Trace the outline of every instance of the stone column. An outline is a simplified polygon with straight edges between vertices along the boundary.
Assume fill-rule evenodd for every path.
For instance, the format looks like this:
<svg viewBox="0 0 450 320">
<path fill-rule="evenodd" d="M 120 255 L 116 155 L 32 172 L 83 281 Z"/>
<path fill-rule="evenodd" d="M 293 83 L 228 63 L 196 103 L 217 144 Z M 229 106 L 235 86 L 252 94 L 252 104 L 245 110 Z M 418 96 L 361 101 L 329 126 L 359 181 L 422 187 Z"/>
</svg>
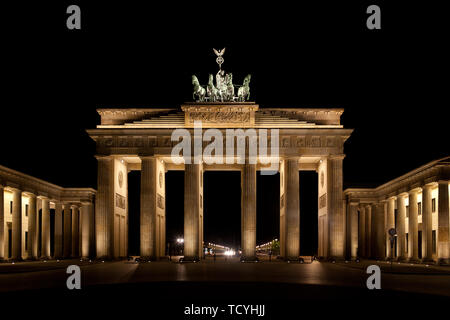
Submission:
<svg viewBox="0 0 450 320">
<path fill-rule="evenodd" d="M 51 253 L 50 252 L 50 214 L 49 199 L 45 197 L 41 197 L 42 205 L 42 220 L 41 243 L 41 258 L 50 258 Z"/>
<path fill-rule="evenodd" d="M 140 224 L 140 254 L 142 259 L 148 259 L 152 260 L 156 259 L 156 185 L 157 181 L 156 172 L 156 159 L 153 157 L 141 157 L 142 164 L 141 167 L 141 201 Z"/>
<path fill-rule="evenodd" d="M 91 251 L 93 239 L 93 229 L 94 231 L 93 224 L 93 207 L 92 203 L 84 203 L 81 208 L 81 248 L 81 256 L 84 258 L 89 258 L 94 254 Z"/>
<path fill-rule="evenodd" d="M 347 254 L 348 258 L 354 260 L 357 258 L 358 254 L 357 249 L 358 251 L 358 203 L 354 202 L 350 202 L 347 206 L 348 207 L 347 216 Z"/>
<path fill-rule="evenodd" d="M 366 249 L 365 253 L 367 259 L 372 257 L 372 207 L 371 205 L 367 205 L 365 211 L 366 225 L 365 235 L 366 233 L 365 249 Z"/>
<path fill-rule="evenodd" d="M 360 205 L 359 220 L 359 227 L 358 248 L 358 256 L 361 257 L 366 257 L 366 230 L 365 207 L 364 205 Z"/>
<path fill-rule="evenodd" d="M 16 189 L 12 189 L 13 196 L 12 221 L 12 253 L 11 258 L 14 260 L 22 260 L 22 194 L 21 190 Z"/>
<path fill-rule="evenodd" d="M 328 212 L 329 245 L 329 250 L 331 258 L 344 259 L 345 253 L 345 233 L 346 229 L 345 224 L 345 214 L 343 206 L 343 178 L 342 167 L 344 155 L 333 155 L 328 158 L 327 167 Z"/>
<path fill-rule="evenodd" d="M 62 258 L 63 256 L 63 208 L 61 202 L 56 202 L 55 205 L 55 217 L 54 238 L 54 257 L 58 259 Z"/>
<path fill-rule="evenodd" d="M 409 260 L 413 262 L 418 262 L 418 204 L 417 199 L 418 189 L 414 189 L 409 192 L 409 223 L 408 234 L 409 250 L 408 248 L 409 256 Z"/>
<path fill-rule="evenodd" d="M 79 207 L 76 205 L 72 205 L 72 225 L 71 227 L 72 231 L 71 252 L 71 256 L 74 257 L 79 257 Z"/>
<path fill-rule="evenodd" d="M 438 262 L 442 264 L 450 264 L 450 252 L 449 219 L 449 181 L 439 181 L 438 190 L 438 242 Z"/>
<path fill-rule="evenodd" d="M 286 213 L 285 211 L 286 219 L 286 260 L 299 260 L 300 252 L 300 210 L 299 187 L 299 176 L 298 157 L 293 157 L 285 160 L 286 165 L 285 169 L 286 187 L 285 195 Z M 256 205 L 255 207 L 255 241 L 256 239 Z M 256 200 L 256 185 L 254 189 L 255 195 L 255 202 Z"/>
<path fill-rule="evenodd" d="M 406 215 L 406 209 L 405 200 L 406 194 L 401 194 L 397 196 L 397 250 L 398 260 L 407 260 L 406 251 L 406 221 L 405 223 Z"/>
<path fill-rule="evenodd" d="M 432 185 L 425 185 L 422 189 L 422 248 L 423 248 L 422 252 L 422 256 L 423 262 L 433 262 L 432 237 Z"/>
<path fill-rule="evenodd" d="M 69 258 L 71 255 L 71 247 L 72 249 L 71 242 L 72 237 L 71 232 L 71 226 L 72 222 L 71 213 L 71 209 L 69 204 L 65 203 L 63 206 L 64 221 L 63 225 L 64 229 L 63 234 L 63 254 L 64 258 Z"/>
<path fill-rule="evenodd" d="M 96 196 L 95 218 L 96 252 L 97 258 L 111 258 L 113 255 L 113 248 L 112 241 L 113 237 L 114 199 L 114 167 L 113 158 L 108 156 L 97 156 L 98 166 L 98 182 L 97 184 L 98 188 Z"/>
<path fill-rule="evenodd" d="M 378 257 L 377 246 L 377 205 L 376 203 L 371 205 L 371 230 L 370 234 L 371 238 L 371 258 L 375 259 Z"/>
<path fill-rule="evenodd" d="M 377 259 L 384 260 L 386 256 L 385 251 L 385 236 L 384 203 L 377 203 L 374 207 L 373 215 L 374 219 L 372 223 L 374 227 L 374 249 L 373 256 Z"/>
<path fill-rule="evenodd" d="M 5 227 L 4 208 L 4 186 L 0 184 L 0 261 L 5 259 L 4 249 L 5 245 L 5 236 L 4 231 Z"/>
<path fill-rule="evenodd" d="M 202 164 L 185 164 L 184 195 L 184 260 L 199 260 L 201 255 L 200 248 L 200 240 L 201 236 L 200 231 L 200 216 L 201 208 L 200 204 L 201 182 L 200 182 L 203 171 Z"/>
<path fill-rule="evenodd" d="M 42 200 L 37 197 L 35 195 L 33 200 L 30 199 L 29 215 L 28 219 L 29 223 L 29 229 L 30 227 L 30 222 L 33 226 L 34 223 L 34 229 L 32 233 L 29 233 L 29 238 L 31 241 L 31 247 L 32 253 L 31 257 L 35 260 L 39 259 L 40 247 L 39 239 L 39 235 L 41 231 L 39 229 L 39 211 L 42 206 Z M 34 210 L 32 209 L 32 205 L 34 206 Z M 34 214 L 34 218 L 30 216 Z M 30 202 L 35 202 L 33 203 Z"/>
<path fill-rule="evenodd" d="M 36 224 L 37 218 L 37 208 L 36 195 L 32 194 L 29 194 L 28 220 L 28 234 L 27 247 L 28 259 L 36 259 L 37 257 Z"/>
<path fill-rule="evenodd" d="M 388 232 L 391 228 L 395 228 L 395 205 L 396 197 L 391 197 L 388 199 L 387 206 L 387 216 L 385 235 L 386 239 L 387 257 L 389 259 L 393 258 L 395 250 L 391 247 L 390 236 Z"/>
</svg>

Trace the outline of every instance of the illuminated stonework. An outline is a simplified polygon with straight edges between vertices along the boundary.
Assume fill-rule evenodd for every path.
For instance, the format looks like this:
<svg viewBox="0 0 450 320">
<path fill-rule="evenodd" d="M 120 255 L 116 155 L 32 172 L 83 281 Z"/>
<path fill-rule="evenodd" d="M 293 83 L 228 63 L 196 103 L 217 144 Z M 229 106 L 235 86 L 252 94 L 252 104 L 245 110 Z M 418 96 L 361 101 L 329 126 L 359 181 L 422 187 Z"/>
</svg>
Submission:
<svg viewBox="0 0 450 320">
<path fill-rule="evenodd" d="M 64 188 L 2 166 L 0 166 L 0 260 L 45 259 L 51 258 L 90 257 L 95 256 L 94 234 L 94 216 L 93 203 L 96 191 L 88 188 Z M 53 218 L 55 223 L 50 223 Z M 54 225 L 53 231 L 50 225 Z M 55 234 L 51 238 L 51 232 Z"/>
<path fill-rule="evenodd" d="M 259 129 L 279 129 L 279 155 L 280 189 L 280 250 L 283 257 L 290 260 L 299 260 L 300 243 L 299 170 L 311 170 L 322 173 L 318 196 L 323 199 L 319 212 L 319 256 L 327 258 L 344 258 L 346 245 L 345 231 L 346 224 L 343 203 L 342 174 L 343 144 L 352 133 L 352 129 L 344 129 L 340 122 L 343 109 L 305 109 L 299 108 L 261 109 L 253 102 L 209 103 L 186 103 L 179 109 L 98 109 L 102 121 L 96 128 L 86 131 L 97 144 L 98 174 L 98 191 L 96 199 L 96 241 L 98 257 L 117 258 L 127 256 L 126 226 L 127 210 L 121 211 L 111 201 L 115 194 L 121 194 L 128 202 L 126 177 L 121 188 L 112 178 L 120 171 L 141 170 L 141 256 L 150 259 L 157 259 L 165 256 L 165 189 L 164 176 L 159 173 L 169 170 L 185 170 L 185 228 L 184 232 L 185 260 L 195 260 L 201 257 L 203 242 L 203 172 L 209 170 L 232 170 L 241 172 L 242 200 L 241 204 L 242 226 L 242 254 L 246 260 L 256 259 L 256 172 L 268 168 L 261 156 L 256 164 L 249 164 L 247 157 L 244 164 L 233 163 L 213 164 L 202 163 L 196 164 L 174 163 L 171 153 L 174 143 L 171 139 L 173 130 L 182 128 L 193 132 L 194 121 L 202 121 L 202 129 L 217 128 L 225 135 L 225 130 L 232 128 Z"/>
<path fill-rule="evenodd" d="M 450 263 L 450 235 L 449 206 L 450 156 L 427 164 L 380 186 L 373 189 L 353 188 L 344 190 L 347 206 L 347 251 L 352 258 L 360 257 L 382 259 L 395 259 L 401 261 Z M 391 228 L 396 228 L 396 234 L 391 247 L 391 241 L 388 232 Z"/>
</svg>

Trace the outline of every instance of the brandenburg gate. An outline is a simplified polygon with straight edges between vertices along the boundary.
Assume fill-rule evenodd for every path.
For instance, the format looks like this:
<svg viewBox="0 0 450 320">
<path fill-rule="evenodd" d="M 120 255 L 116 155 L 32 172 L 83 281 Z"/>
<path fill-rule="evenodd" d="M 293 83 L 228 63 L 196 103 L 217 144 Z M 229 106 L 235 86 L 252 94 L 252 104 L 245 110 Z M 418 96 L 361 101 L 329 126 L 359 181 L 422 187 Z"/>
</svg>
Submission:
<svg viewBox="0 0 450 320">
<path fill-rule="evenodd" d="M 290 108 L 261 108 L 253 102 L 233 101 L 228 102 L 212 101 L 200 101 L 182 105 L 180 109 L 98 109 L 102 121 L 96 128 L 87 131 L 91 138 L 96 141 L 98 166 L 98 185 L 95 210 L 95 230 L 96 252 L 98 258 L 115 258 L 126 257 L 128 253 L 128 192 L 127 173 L 133 170 L 141 170 L 140 254 L 142 258 L 152 260 L 165 256 L 165 173 L 169 170 L 184 170 L 184 226 L 185 260 L 197 260 L 202 256 L 203 240 L 203 172 L 210 170 L 232 170 L 241 172 L 241 247 L 243 260 L 256 260 L 256 177 L 258 170 L 263 174 L 280 172 L 280 255 L 287 260 L 298 260 L 300 253 L 300 221 L 299 170 L 312 170 L 318 172 L 318 227 L 319 241 L 318 256 L 326 258 L 344 258 L 346 247 L 346 219 L 343 192 L 343 151 L 344 143 L 352 133 L 352 129 L 345 129 L 339 121 L 344 109 Z M 221 161 L 212 161 L 222 149 L 225 155 Z M 252 150 L 256 149 L 260 151 L 256 156 Z M 181 151 L 180 142 L 186 147 Z"/>
<path fill-rule="evenodd" d="M 196 76 L 192 75 L 193 101 L 178 108 L 97 109 L 102 123 L 87 131 L 96 144 L 96 157 L 98 161 L 98 190 L 63 188 L 0 166 L 0 259 L 91 257 L 115 259 L 128 257 L 129 208 L 128 203 L 128 172 L 141 170 L 140 207 L 140 254 L 142 260 L 156 260 L 166 255 L 166 196 L 165 173 L 169 170 L 184 170 L 184 260 L 197 262 L 203 254 L 203 173 L 208 170 L 239 171 L 241 176 L 241 260 L 256 261 L 257 200 L 256 174 L 279 174 L 280 255 L 287 261 L 300 259 L 300 220 L 299 171 L 316 171 L 318 179 L 318 256 L 325 259 L 392 259 L 450 264 L 450 186 L 450 157 L 437 160 L 373 189 L 351 188 L 343 191 L 343 172 L 344 144 L 354 130 L 344 128 L 340 120 L 343 109 L 319 108 L 261 108 L 249 100 L 251 75 L 247 75 L 241 85 L 233 85 L 233 75 L 222 70 L 224 49 L 214 51 L 219 69 L 215 77 L 210 73 L 207 86 L 202 86 Z M 55 210 L 53 232 L 51 227 L 50 208 Z M 9 206 L 10 216 L 4 213 Z M 91 206 L 95 197 L 95 211 Z"/>
</svg>

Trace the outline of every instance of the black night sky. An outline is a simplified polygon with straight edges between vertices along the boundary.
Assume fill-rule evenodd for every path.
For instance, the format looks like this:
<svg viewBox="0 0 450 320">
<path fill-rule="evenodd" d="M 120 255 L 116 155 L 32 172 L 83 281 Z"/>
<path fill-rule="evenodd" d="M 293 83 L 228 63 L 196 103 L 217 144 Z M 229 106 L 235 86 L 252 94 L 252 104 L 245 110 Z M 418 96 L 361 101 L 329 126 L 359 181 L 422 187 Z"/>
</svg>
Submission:
<svg viewBox="0 0 450 320">
<path fill-rule="evenodd" d="M 236 84 L 248 73 L 252 73 L 251 96 L 262 107 L 344 107 L 342 121 L 345 127 L 356 129 L 345 145 L 344 186 L 376 186 L 430 161 L 449 155 L 447 110 L 448 76 L 448 31 L 444 30 L 443 8 L 400 3 L 396 5 L 379 1 L 352 3 L 342 1 L 330 3 L 318 1 L 314 5 L 255 2 L 244 5 L 240 2 L 191 2 L 182 4 L 172 1 L 158 7 L 151 2 L 116 2 L 60 1 L 52 3 L 39 1 L 2 7 L 2 20 L 9 26 L 2 40 L 2 83 L 0 164 L 63 186 L 72 187 L 96 187 L 95 145 L 84 131 L 99 123 L 96 107 L 175 107 L 191 98 L 191 75 L 195 73 L 204 84 L 209 74 L 217 71 L 213 49 L 226 47 L 224 70 L 233 73 Z M 205 176 L 205 240 L 238 245 L 240 240 L 240 179 L 238 173 L 208 172 Z M 278 237 L 278 176 L 258 177 L 258 243 Z M 317 183 L 314 174 L 301 173 L 302 253 L 314 251 L 317 219 L 315 219 Z M 168 235 L 175 238 L 182 231 L 183 203 L 183 173 L 170 171 L 167 175 L 167 203 Z M 82 31 L 66 30 L 66 9 L 69 4 L 80 4 L 82 15 Z M 376 3 L 382 9 L 382 30 L 366 29 L 366 6 Z M 139 214 L 139 173 L 130 174 L 130 216 Z M 130 221 L 130 231 L 137 221 Z M 229 190 L 224 200 L 223 190 Z"/>
</svg>

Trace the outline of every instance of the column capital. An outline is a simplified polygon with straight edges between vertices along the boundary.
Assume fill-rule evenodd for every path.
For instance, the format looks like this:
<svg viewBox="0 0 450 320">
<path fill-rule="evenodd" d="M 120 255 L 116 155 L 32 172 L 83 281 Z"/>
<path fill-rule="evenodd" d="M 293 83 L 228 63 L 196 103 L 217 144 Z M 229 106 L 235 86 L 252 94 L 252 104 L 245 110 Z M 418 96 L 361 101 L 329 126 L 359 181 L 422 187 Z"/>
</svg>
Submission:
<svg viewBox="0 0 450 320">
<path fill-rule="evenodd" d="M 417 187 L 408 191 L 408 194 L 415 194 L 421 191 L 422 189 L 419 187 Z"/>
<path fill-rule="evenodd" d="M 14 192 L 18 192 L 22 193 L 22 190 L 17 187 L 6 186 L 8 187 L 6 187 L 9 191 Z"/>
<path fill-rule="evenodd" d="M 429 183 L 422 186 L 423 191 L 424 190 L 427 189 L 431 189 L 436 186 L 436 183 Z"/>
<path fill-rule="evenodd" d="M 403 192 L 397 195 L 397 199 L 401 198 L 405 198 L 409 196 L 409 193 L 405 192 Z"/>
<path fill-rule="evenodd" d="M 397 200 L 397 196 L 392 196 L 386 199 L 386 200 L 390 201 L 393 200 L 393 201 Z"/>
<path fill-rule="evenodd" d="M 23 192 L 25 195 L 31 198 L 37 198 L 37 195 L 31 192 L 27 191 Z"/>
</svg>

